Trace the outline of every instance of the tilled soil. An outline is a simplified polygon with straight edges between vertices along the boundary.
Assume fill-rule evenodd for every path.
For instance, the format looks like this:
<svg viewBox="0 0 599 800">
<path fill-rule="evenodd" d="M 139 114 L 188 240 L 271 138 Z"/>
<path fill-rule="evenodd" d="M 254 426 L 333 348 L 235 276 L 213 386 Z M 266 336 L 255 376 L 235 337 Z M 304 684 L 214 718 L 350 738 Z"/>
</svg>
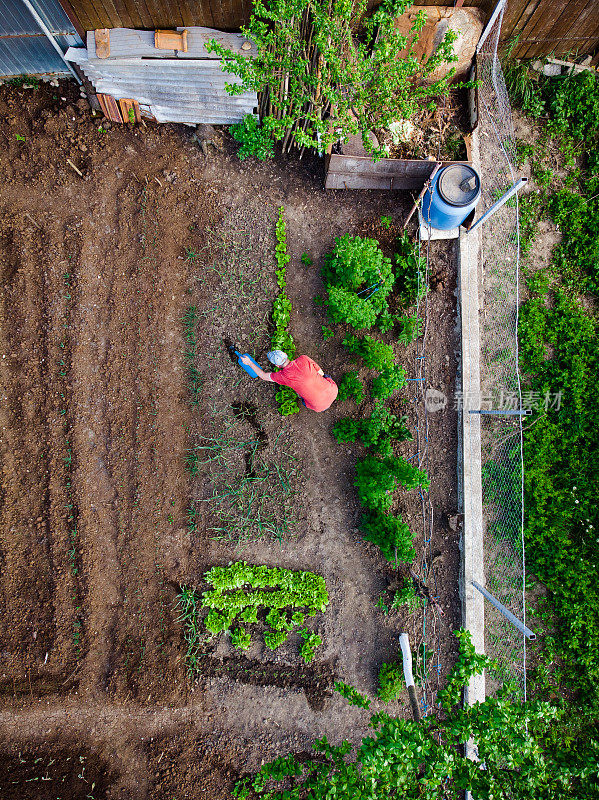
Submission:
<svg viewBox="0 0 599 800">
<path fill-rule="evenodd" d="M 429 705 L 453 658 L 451 630 L 459 624 L 457 534 L 447 523 L 457 509 L 455 411 L 429 414 L 427 466 L 431 479 L 432 523 L 422 528 L 422 499 L 415 493 L 398 497 L 397 509 L 418 533 L 416 570 L 444 612 L 385 615 L 374 605 L 396 574 L 358 534 L 360 511 L 352 484 L 353 467 L 362 447 L 337 444 L 329 432 L 335 419 L 356 412 L 352 403 L 336 404 L 328 415 L 303 412 L 283 420 L 277 412 L 272 386 L 248 379 L 231 361 L 226 345 L 232 342 L 264 364 L 269 338 L 269 312 L 274 294 L 274 222 L 280 206 L 285 208 L 289 248 L 288 293 L 294 306 L 290 327 L 300 352 L 307 352 L 337 379 L 351 366 L 338 336 L 323 344 L 324 313 L 312 301 L 322 289 L 319 268 L 336 235 L 358 232 L 379 237 L 389 252 L 411 198 L 393 193 L 323 191 L 322 161 L 277 159 L 265 164 L 239 162 L 229 136 L 220 134 L 221 148 L 204 156 L 188 127 L 174 126 L 108 127 L 79 98 L 75 87 L 62 81 L 59 89 L 0 87 L 0 166 L 4 180 L 0 205 L 0 450 L 2 465 L 0 508 L 0 785 L 3 797 L 34 797 L 36 764 L 41 785 L 57 786 L 57 798 L 78 798 L 90 774 L 94 798 L 226 798 L 236 776 L 285 750 L 306 751 L 316 736 L 360 740 L 369 717 L 331 693 L 335 678 L 373 694 L 381 662 L 397 659 L 397 634 L 405 626 L 418 645 L 425 626 L 433 659 L 422 700 Z M 311 666 L 299 666 L 297 633 L 273 654 L 257 642 L 241 657 L 224 636 L 202 656 L 199 681 L 188 677 L 176 593 L 181 584 L 201 587 L 206 568 L 237 558 L 323 574 L 331 599 L 327 612 L 309 623 L 324 639 Z M 185 472 L 185 453 L 225 431 L 260 442 L 260 459 L 286 470 L 276 514 L 290 522 L 287 531 L 215 539 L 220 521 L 212 498 L 219 475 L 207 464 L 195 478 Z M 426 385 L 451 394 L 455 383 L 457 345 L 454 246 L 436 243 L 430 250 Z M 199 406 L 189 404 L 182 317 L 191 305 L 198 315 L 195 365 L 202 379 Z M 233 485 L 257 467 L 243 451 L 227 479 Z M 416 384 L 411 384 L 401 408 L 417 426 Z M 415 374 L 416 348 L 396 351 L 409 374 Z M 405 442 L 397 452 L 414 458 L 416 442 Z M 187 526 L 190 504 L 199 510 L 195 530 Z M 90 765 L 82 780 L 72 770 L 72 761 Z M 395 218 L 390 232 L 380 227 L 381 214 Z M 303 251 L 311 255 L 314 267 L 300 262 Z M 391 710 L 408 713 L 402 702 Z"/>
</svg>

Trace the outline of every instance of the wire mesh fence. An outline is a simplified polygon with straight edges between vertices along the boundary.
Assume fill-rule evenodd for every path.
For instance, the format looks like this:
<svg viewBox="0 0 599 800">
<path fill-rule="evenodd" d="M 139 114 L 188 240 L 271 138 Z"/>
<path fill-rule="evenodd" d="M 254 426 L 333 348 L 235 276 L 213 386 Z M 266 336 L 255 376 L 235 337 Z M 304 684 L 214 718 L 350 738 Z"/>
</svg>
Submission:
<svg viewBox="0 0 599 800">
<path fill-rule="evenodd" d="M 481 415 L 481 438 L 485 572 L 486 588 L 519 619 L 525 619 L 524 593 L 525 567 L 523 536 L 522 451 L 523 418 L 517 412 L 522 409 L 522 395 L 519 378 L 517 329 L 518 323 L 519 255 L 518 203 L 515 195 L 482 225 L 482 298 L 480 370 L 481 376 L 480 408 L 463 409 L 491 411 L 495 413 Z M 498 44 L 505 5 L 504 1 L 479 48 L 477 62 L 479 86 L 479 127 L 483 194 L 480 208 L 484 213 L 516 182 L 515 140 L 510 105 L 498 55 Z M 494 681 L 514 680 L 522 693 L 526 697 L 526 639 L 489 603 L 485 603 L 485 645 L 487 654 L 499 663 L 497 674 L 489 676 L 487 692 L 492 692 Z"/>
</svg>

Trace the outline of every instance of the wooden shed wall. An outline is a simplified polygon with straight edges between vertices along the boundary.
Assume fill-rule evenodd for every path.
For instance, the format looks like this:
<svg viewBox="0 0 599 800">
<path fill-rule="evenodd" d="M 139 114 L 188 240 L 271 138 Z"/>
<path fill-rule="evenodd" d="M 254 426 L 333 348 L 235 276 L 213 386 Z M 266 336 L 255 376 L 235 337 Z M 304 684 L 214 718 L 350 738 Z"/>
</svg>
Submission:
<svg viewBox="0 0 599 800">
<path fill-rule="evenodd" d="M 252 0 L 70 0 L 71 6 L 85 30 L 116 27 L 153 29 L 160 28 L 172 28 L 180 26 L 203 26 L 233 31 L 249 21 L 252 8 Z M 489 12 L 494 6 L 493 0 L 465 0 L 464 7 L 481 7 Z M 453 2 L 438 2 L 438 0 L 418 0 L 418 5 L 443 5 L 454 6 Z M 376 6 L 379 0 L 372 0 L 371 5 Z M 69 0 L 63 0 L 65 6 Z"/>
<path fill-rule="evenodd" d="M 527 58 L 549 55 L 562 56 L 594 53 L 599 46 L 599 0 L 508 0 L 502 28 L 502 40 L 508 41 L 518 34 L 518 46 L 513 52 L 516 57 Z"/>
<path fill-rule="evenodd" d="M 70 5 L 84 30 L 117 27 L 151 29 L 184 26 L 202 26 L 231 31 L 237 30 L 249 21 L 253 0 L 60 0 L 67 11 Z M 594 52 L 599 45 L 599 0 L 508 0 L 501 37 L 507 41 L 516 34 L 520 34 L 518 49 L 514 54 L 520 57 Z M 481 7 L 488 15 L 496 5 L 495 0 L 465 0 L 464 7 Z M 453 0 L 418 0 L 418 5 L 454 5 Z M 378 0 L 372 0 L 372 6 L 378 4 Z"/>
</svg>

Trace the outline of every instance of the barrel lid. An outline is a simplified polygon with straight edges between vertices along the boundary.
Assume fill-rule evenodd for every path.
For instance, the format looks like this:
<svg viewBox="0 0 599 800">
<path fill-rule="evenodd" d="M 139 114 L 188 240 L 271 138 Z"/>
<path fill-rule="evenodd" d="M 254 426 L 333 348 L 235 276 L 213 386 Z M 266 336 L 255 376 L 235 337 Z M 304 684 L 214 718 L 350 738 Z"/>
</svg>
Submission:
<svg viewBox="0 0 599 800">
<path fill-rule="evenodd" d="M 438 186 L 439 192 L 443 200 L 451 205 L 458 207 L 463 207 L 468 205 L 475 200 L 479 193 L 480 189 L 480 179 L 478 173 L 470 166 L 466 164 L 454 164 L 446 167 L 441 171 L 438 182 Z"/>
</svg>

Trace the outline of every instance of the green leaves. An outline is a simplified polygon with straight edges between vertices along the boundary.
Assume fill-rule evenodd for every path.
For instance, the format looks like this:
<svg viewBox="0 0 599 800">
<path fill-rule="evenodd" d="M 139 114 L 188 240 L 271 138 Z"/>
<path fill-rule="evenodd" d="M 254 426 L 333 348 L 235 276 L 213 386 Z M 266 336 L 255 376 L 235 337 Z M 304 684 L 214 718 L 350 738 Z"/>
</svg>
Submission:
<svg viewBox="0 0 599 800">
<path fill-rule="evenodd" d="M 212 588 L 203 592 L 200 601 L 194 591 L 188 587 L 181 587 L 178 598 L 178 604 L 182 611 L 185 638 L 188 643 L 188 665 L 192 671 L 202 639 L 199 630 L 199 611 L 207 608 L 207 613 L 203 620 L 203 626 L 211 638 L 230 629 L 236 619 L 247 625 L 258 623 L 258 612 L 262 609 L 268 609 L 264 621 L 268 627 L 264 635 L 264 642 L 268 648 L 275 649 L 287 640 L 290 631 L 304 623 L 305 615 L 312 616 L 325 611 L 329 601 L 324 579 L 314 573 L 236 562 L 227 567 L 214 567 L 203 577 Z M 300 632 L 305 641 L 300 651 L 302 658 L 312 660 L 315 650 L 322 642 L 322 637 L 303 628 Z M 251 645 L 251 635 L 242 627 L 237 627 L 231 631 L 232 646 L 246 651 Z"/>
<path fill-rule="evenodd" d="M 377 340 L 367 335 L 360 338 L 349 334 L 344 337 L 342 344 L 351 352 L 361 357 L 367 367 L 374 370 L 381 371 L 387 369 L 391 369 L 394 365 L 394 354 L 393 347 Z"/>
<path fill-rule="evenodd" d="M 292 305 L 285 291 L 286 287 L 286 267 L 291 257 L 287 254 L 286 233 L 286 228 L 284 216 L 284 208 L 280 207 L 275 229 L 276 239 L 275 256 L 277 264 L 276 275 L 278 285 L 281 291 L 273 303 L 272 318 L 274 329 L 271 339 L 271 346 L 273 350 L 281 350 L 287 354 L 290 359 L 294 358 L 296 350 L 293 338 L 287 329 L 290 321 Z M 299 412 L 298 396 L 292 389 L 283 386 L 276 392 L 275 396 L 281 415 L 286 416 Z"/>
<path fill-rule="evenodd" d="M 253 156 L 262 161 L 274 156 L 274 146 L 271 134 L 271 127 L 267 121 L 261 128 L 258 118 L 251 114 L 245 114 L 241 123 L 230 126 L 229 131 L 233 136 L 241 145 L 237 153 L 240 160 L 244 160 L 249 157 Z"/>
<path fill-rule="evenodd" d="M 377 695 L 382 702 L 387 703 L 398 699 L 405 687 L 405 683 L 403 675 L 403 670 L 400 664 L 391 664 L 383 663 L 379 671 L 378 679 L 379 683 L 379 689 Z"/>
<path fill-rule="evenodd" d="M 382 369 L 380 375 L 373 380 L 372 389 L 372 396 L 379 399 L 384 399 L 390 397 L 405 385 L 406 381 L 406 372 L 400 367 L 396 365 Z"/>
<path fill-rule="evenodd" d="M 336 239 L 333 252 L 325 257 L 325 265 L 322 272 L 327 294 L 325 304 L 330 320 L 335 323 L 346 323 L 357 329 L 372 328 L 379 314 L 387 308 L 386 298 L 392 290 L 395 278 L 392 272 L 391 261 L 383 255 L 376 240 L 346 234 Z"/>
<path fill-rule="evenodd" d="M 344 374 L 339 384 L 338 400 L 342 401 L 353 398 L 358 405 L 364 400 L 364 387 L 362 381 L 359 379 L 357 371 L 352 370 Z"/>
<path fill-rule="evenodd" d="M 501 690 L 493 697 L 471 707 L 462 705 L 462 688 L 469 677 L 491 663 L 475 652 L 468 632 L 457 631 L 460 653 L 455 669 L 450 673 L 443 714 L 439 717 L 432 714 L 419 721 L 394 717 L 382 711 L 370 717 L 371 734 L 356 748 L 346 741 L 332 746 L 325 737 L 314 742 L 314 754 L 300 762 L 292 755 L 278 758 L 262 767 L 253 779 L 248 777 L 238 784 L 236 796 L 245 797 L 250 785 L 262 800 L 389 800 L 444 800 L 461 797 L 466 789 L 476 798 L 517 798 L 521 800 L 580 800 L 597 796 L 597 742 L 566 756 L 560 752 L 547 752 L 547 744 L 561 712 L 547 704 L 532 700 L 526 704 L 512 700 L 506 691 Z M 379 696 L 386 702 L 399 696 L 403 682 L 400 665 L 385 664 L 381 670 Z M 346 683 L 336 682 L 335 689 L 352 704 L 367 709 L 371 701 Z M 479 762 L 471 761 L 464 752 L 464 745 L 470 738 L 477 744 Z M 278 786 L 266 787 L 268 781 L 280 782 Z"/>
<path fill-rule="evenodd" d="M 340 681 L 336 681 L 334 685 L 335 690 L 343 697 L 348 700 L 349 704 L 362 708 L 368 709 L 371 701 L 368 698 L 361 694 L 353 687 Z"/>
</svg>

